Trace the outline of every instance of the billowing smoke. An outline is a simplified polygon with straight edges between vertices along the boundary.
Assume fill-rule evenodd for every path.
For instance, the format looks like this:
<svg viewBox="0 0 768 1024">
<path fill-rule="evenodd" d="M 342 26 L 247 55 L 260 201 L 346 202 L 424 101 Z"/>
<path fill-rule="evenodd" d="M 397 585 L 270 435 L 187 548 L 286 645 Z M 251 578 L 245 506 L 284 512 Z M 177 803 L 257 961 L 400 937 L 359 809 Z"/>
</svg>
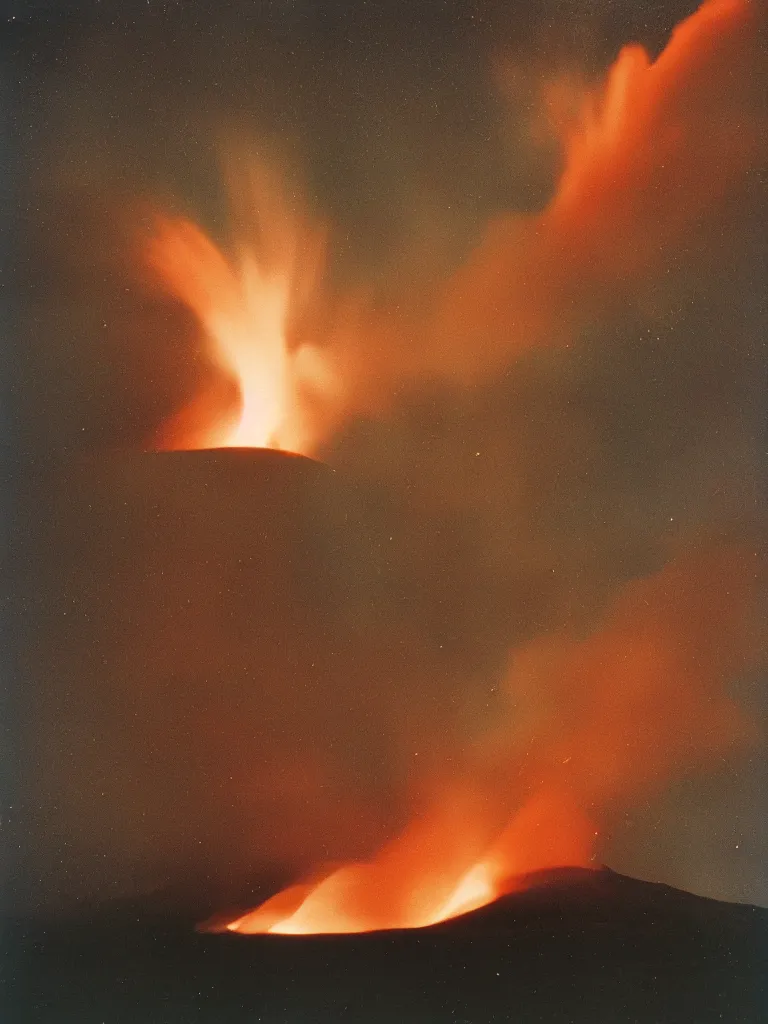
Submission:
<svg viewBox="0 0 768 1024">
<path fill-rule="evenodd" d="M 427 801 L 403 833 L 370 860 L 339 869 L 313 890 L 293 890 L 301 902 L 286 901 L 287 892 L 245 918 L 236 917 L 238 931 L 350 931 L 424 925 L 487 902 L 513 887 L 524 874 L 558 866 L 594 864 L 601 829 L 610 813 L 620 811 L 684 770 L 692 771 L 758 738 L 757 730 L 724 691 L 726 682 L 754 665 L 763 647 L 754 613 L 756 553 L 722 550 L 717 553 L 674 562 L 658 575 L 626 585 L 606 611 L 604 621 L 587 637 L 577 638 L 566 631 L 541 637 L 515 651 L 504 681 L 506 715 L 470 748 L 446 751 L 453 775 L 442 779 L 427 774 Z M 415 781 L 425 780 L 421 768 L 413 769 Z"/>
<path fill-rule="evenodd" d="M 359 295 L 326 297 L 322 292 L 324 232 L 302 218 L 295 195 L 240 154 L 240 173 L 229 175 L 236 253 L 229 263 L 193 224 L 183 221 L 161 223 L 145 257 L 171 291 L 197 315 L 213 347 L 211 356 L 233 375 L 241 391 L 240 421 L 228 430 L 219 427 L 222 410 L 197 402 L 168 440 L 171 447 L 268 443 L 309 452 L 317 450 L 344 417 L 390 406 L 402 389 L 414 390 L 425 381 L 464 387 L 504 371 L 522 351 L 543 345 L 572 346 L 591 325 L 654 302 L 657 317 L 679 299 L 688 275 L 705 265 L 724 209 L 740 194 L 764 151 L 764 123 L 754 80 L 745 68 L 757 65 L 756 13 L 742 0 L 707 2 L 698 13 L 676 29 L 664 52 L 653 62 L 639 45 L 623 49 L 601 87 L 572 98 L 573 114 L 564 122 L 553 115 L 552 130 L 562 133 L 563 163 L 554 195 L 541 213 L 497 217 L 461 267 L 411 310 L 378 308 Z"/>
</svg>

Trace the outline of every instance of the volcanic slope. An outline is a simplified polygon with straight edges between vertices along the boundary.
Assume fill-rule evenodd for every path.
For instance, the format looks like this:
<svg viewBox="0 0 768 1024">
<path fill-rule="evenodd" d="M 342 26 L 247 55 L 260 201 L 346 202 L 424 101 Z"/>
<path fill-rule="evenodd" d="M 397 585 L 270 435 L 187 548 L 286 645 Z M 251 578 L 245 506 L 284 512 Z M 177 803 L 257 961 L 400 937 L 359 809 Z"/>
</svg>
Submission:
<svg viewBox="0 0 768 1024">
<path fill-rule="evenodd" d="M 267 1024 L 496 1024 L 503 1021 L 583 1024 L 705 1024 L 709 1022 L 758 1022 L 768 1020 L 768 911 L 747 905 L 725 904 L 602 870 L 564 869 L 528 877 L 528 887 L 469 914 L 427 929 L 346 936 L 307 937 L 199 935 L 151 903 L 108 907 L 73 920 L 13 926 L 21 931 L 7 949 L 5 977 L 18 982 L 5 1019 L 33 1024 L 238 1024 L 252 1021 Z"/>
</svg>

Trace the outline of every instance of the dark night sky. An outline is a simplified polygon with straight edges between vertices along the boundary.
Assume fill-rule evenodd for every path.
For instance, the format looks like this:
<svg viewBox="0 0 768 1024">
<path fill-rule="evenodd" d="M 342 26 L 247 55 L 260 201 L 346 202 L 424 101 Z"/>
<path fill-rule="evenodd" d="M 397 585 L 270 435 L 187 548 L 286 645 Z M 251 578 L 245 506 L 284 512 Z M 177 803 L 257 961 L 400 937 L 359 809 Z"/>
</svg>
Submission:
<svg viewBox="0 0 768 1024">
<path fill-rule="evenodd" d="M 568 350 L 534 349 L 468 389 L 419 380 L 399 393 L 385 412 L 350 419 L 326 444 L 327 460 L 369 493 L 387 497 L 358 511 L 374 549 L 394 521 L 398 547 L 372 570 L 343 560 L 344 609 L 374 589 L 371 649 L 412 644 L 377 674 L 340 641 L 305 691 L 285 692 L 292 658 L 256 693 L 252 679 L 265 676 L 249 637 L 248 586 L 221 583 L 230 549 L 215 542 L 190 568 L 168 556 L 169 607 L 189 591 L 224 588 L 236 628 L 211 626 L 210 645 L 235 644 L 223 656 L 179 654 L 187 637 L 210 627 L 195 611 L 164 648 L 154 619 L 142 635 L 142 515 L 121 531 L 98 520 L 121 514 L 113 492 L 124 486 L 172 508 L 195 492 L 191 483 L 110 468 L 83 472 L 77 459 L 95 454 L 103 466 L 147 446 L 156 428 L 188 398 L 201 375 L 197 327 L 179 304 L 142 291 L 129 241 L 150 206 L 191 215 L 216 238 L 226 238 L 227 210 L 217 162 L 223 137 L 245 138 L 287 155 L 311 207 L 333 224 L 333 287 L 370 283 L 378 296 L 398 307 L 455 269 L 497 213 L 539 211 L 553 194 L 561 166 L 558 146 L 532 137 L 540 83 L 559 70 L 597 84 L 624 42 L 640 42 L 655 56 L 696 3 L 566 0 L 539 2 L 301 2 L 160 3 L 129 0 L 66 4 L 0 3 L 4 117 L 0 163 L 9 169 L 12 298 L 2 314 L 13 340 L 4 369 L 16 423 L 6 434 L 14 493 L 37 495 L 19 531 L 31 543 L 11 573 L 17 687 L 10 690 L 19 763 L 11 842 L 32 841 L 12 904 L 158 889 L 174 880 L 174 857 L 194 877 L 215 871 L 215 832 L 242 814 L 261 835 L 246 854 L 227 847 L 222 875 L 274 870 L 349 851 L 349 828 L 323 826 L 322 817 L 364 813 L 357 838 L 363 849 L 400 821 L 405 749 L 418 741 L 443 765 L 451 759 L 449 737 L 476 738 L 500 710 L 495 695 L 510 653 L 564 628 L 588 636 L 626 585 L 701 547 L 736 542 L 761 551 L 764 470 L 765 284 L 764 165 L 759 162 L 681 244 L 668 287 L 660 274 L 640 296 L 592 317 Z M 768 904 L 765 764 L 758 742 L 698 775 L 673 766 L 669 783 L 615 808 L 600 855 L 614 868 L 716 896 Z M 184 752 L 208 727 L 226 730 L 228 714 L 238 732 L 225 811 L 206 798 L 219 740 L 193 759 Z M 285 774 L 284 762 L 314 755 L 336 750 L 332 794 L 313 791 L 305 773 Z M 761 729 L 766 710 L 761 671 L 753 666 L 725 680 Z M 200 499 L 190 537 L 206 523 L 249 522 L 238 495 Z M 766 116 L 757 64 L 740 67 L 749 115 Z M 140 674 L 136 738 L 121 740 L 126 691 Z M 157 842 L 137 836 L 146 789 L 159 793 L 150 815 Z M 168 837 L 160 834 L 175 788 L 206 809 L 174 809 Z M 177 748 L 161 754 L 153 730 L 174 716 Z M 297 626 L 297 662 L 305 673 L 311 627 Z M 504 99 L 493 81 L 500 63 L 516 70 Z M 103 805 L 95 797 L 98 773 L 113 773 Z M 101 607 L 105 596 L 119 606 L 119 627 Z M 263 796 L 279 778 L 285 806 Z M 359 687 L 340 672 L 373 673 Z M 149 605 L 162 618 L 166 598 L 154 596 Z M 261 752 L 248 766 L 249 735 Z M 187 759 L 197 774 L 183 782 Z"/>
</svg>

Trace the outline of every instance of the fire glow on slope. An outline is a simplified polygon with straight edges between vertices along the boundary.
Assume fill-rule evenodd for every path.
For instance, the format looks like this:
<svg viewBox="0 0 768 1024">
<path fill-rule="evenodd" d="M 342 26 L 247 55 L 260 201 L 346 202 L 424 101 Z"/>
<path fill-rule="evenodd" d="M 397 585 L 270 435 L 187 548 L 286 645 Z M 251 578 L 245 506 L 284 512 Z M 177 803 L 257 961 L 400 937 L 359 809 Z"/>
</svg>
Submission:
<svg viewBox="0 0 768 1024">
<path fill-rule="evenodd" d="M 601 627 L 584 640 L 567 634 L 546 636 L 515 652 L 506 684 L 511 705 L 535 711 L 522 731 L 512 710 L 493 735 L 483 738 L 462 782 L 445 784 L 431 804 L 369 861 L 346 864 L 316 883 L 291 886 L 250 913 L 201 925 L 201 930 L 283 934 L 346 933 L 427 926 L 485 905 L 520 886 L 523 875 L 560 866 L 589 866 L 593 861 L 596 838 L 606 813 L 662 786 L 674 771 L 694 769 L 753 737 L 754 731 L 723 687 L 760 656 L 761 638 L 752 618 L 756 579 L 755 552 L 726 548 L 681 559 L 656 575 L 628 584 L 609 608 Z M 549 710 L 540 706 L 545 693 L 553 703 Z"/>
<path fill-rule="evenodd" d="M 424 927 L 476 909 L 516 887 L 515 878 L 537 870 L 565 865 L 589 866 L 595 831 L 565 788 L 553 787 L 534 795 L 514 817 L 510 824 L 493 840 L 490 820 L 484 820 L 478 808 L 483 806 L 484 793 L 467 787 L 461 790 L 447 786 L 436 803 L 370 861 L 345 865 L 313 885 L 296 885 L 282 891 L 255 910 L 223 925 L 220 920 L 201 926 L 203 930 L 282 934 L 354 933 L 375 930 Z"/>
</svg>

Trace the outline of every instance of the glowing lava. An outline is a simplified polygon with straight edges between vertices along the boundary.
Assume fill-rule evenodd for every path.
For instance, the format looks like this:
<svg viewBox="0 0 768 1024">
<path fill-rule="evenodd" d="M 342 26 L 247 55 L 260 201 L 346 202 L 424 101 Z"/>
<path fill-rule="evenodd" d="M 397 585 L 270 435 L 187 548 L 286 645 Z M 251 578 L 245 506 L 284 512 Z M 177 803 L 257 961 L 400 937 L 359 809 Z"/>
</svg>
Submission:
<svg viewBox="0 0 768 1024">
<path fill-rule="evenodd" d="M 514 706 L 492 734 L 478 738 L 474 757 L 467 758 L 464 783 L 436 781 L 431 790 L 437 794 L 396 839 L 383 846 L 370 861 L 347 863 L 317 882 L 289 887 L 252 912 L 200 926 L 202 930 L 284 934 L 348 933 L 428 926 L 482 906 L 523 885 L 526 876 L 545 869 L 593 865 L 598 832 L 607 812 L 663 785 L 673 773 L 705 764 L 743 742 L 755 740 L 755 731 L 722 686 L 762 656 L 762 636 L 750 618 L 756 583 L 754 552 L 726 549 L 673 562 L 657 575 L 631 582 L 618 594 L 597 631 L 583 639 L 566 633 L 546 635 L 516 650 L 504 688 Z"/>
<path fill-rule="evenodd" d="M 215 389 L 202 390 L 165 428 L 159 446 L 180 449 L 220 447 L 268 447 L 307 453 L 314 446 L 303 428 L 302 402 L 307 393 L 322 386 L 326 391 L 332 386 L 318 350 L 307 341 L 296 337 L 298 322 L 313 300 L 321 278 L 324 247 L 323 232 L 290 207 L 276 178 L 254 163 L 248 164 L 246 181 L 241 176 L 229 190 L 234 209 L 245 211 L 236 218 L 242 236 L 232 256 L 225 256 L 200 228 L 187 219 L 159 216 L 145 258 L 166 289 L 193 313 L 205 333 L 208 358 L 237 388 L 240 398 L 233 410 L 231 399 Z"/>
<path fill-rule="evenodd" d="M 589 866 L 596 832 L 565 788 L 552 787 L 535 794 L 493 840 L 488 823 L 456 793 L 446 792 L 438 805 L 432 808 L 368 862 L 357 862 L 341 867 L 314 885 L 297 885 L 284 890 L 253 911 L 228 922 L 200 926 L 204 930 L 237 932 L 243 934 L 328 934 L 425 927 L 474 910 L 519 887 L 521 879 L 532 871 L 566 865 Z"/>
</svg>

